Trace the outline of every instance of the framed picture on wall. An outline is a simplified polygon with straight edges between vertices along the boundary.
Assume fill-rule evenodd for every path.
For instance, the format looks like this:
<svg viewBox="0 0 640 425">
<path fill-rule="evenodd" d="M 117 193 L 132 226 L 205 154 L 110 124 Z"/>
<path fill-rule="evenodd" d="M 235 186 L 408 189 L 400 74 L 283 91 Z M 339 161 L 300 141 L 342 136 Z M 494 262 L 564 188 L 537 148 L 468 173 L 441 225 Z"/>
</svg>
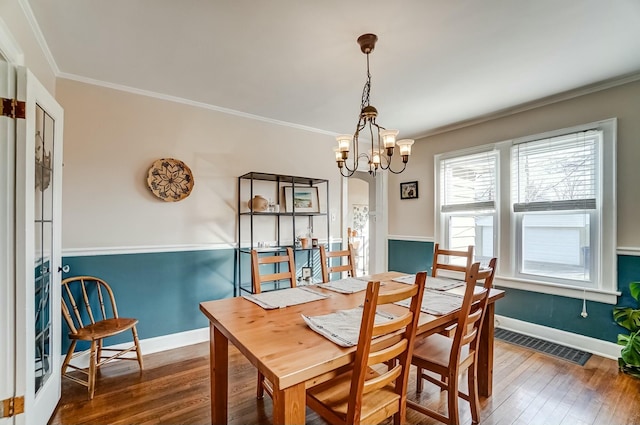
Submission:
<svg viewBox="0 0 640 425">
<path fill-rule="evenodd" d="M 411 182 L 404 182 L 400 183 L 400 189 L 401 199 L 413 199 L 418 198 L 418 181 L 413 181 Z"/>
<path fill-rule="evenodd" d="M 295 212 L 307 212 L 316 213 L 320 212 L 319 204 L 318 191 L 318 187 L 295 187 L 295 192 L 293 186 L 285 186 L 284 188 L 285 208 L 286 212 L 293 212 L 295 207 Z"/>
</svg>

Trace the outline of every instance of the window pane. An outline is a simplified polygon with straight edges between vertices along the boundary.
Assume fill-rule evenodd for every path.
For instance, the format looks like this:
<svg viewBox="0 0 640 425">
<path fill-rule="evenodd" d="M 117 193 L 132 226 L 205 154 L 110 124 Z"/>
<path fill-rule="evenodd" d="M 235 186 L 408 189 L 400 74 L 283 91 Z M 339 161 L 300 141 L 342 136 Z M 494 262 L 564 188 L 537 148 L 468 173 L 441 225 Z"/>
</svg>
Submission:
<svg viewBox="0 0 640 425">
<path fill-rule="evenodd" d="M 490 151 L 476 154 L 442 160 L 441 167 L 442 197 L 441 202 L 443 212 L 454 211 L 463 211 L 473 209 L 493 209 L 495 200 L 496 158 L 496 152 Z"/>
<path fill-rule="evenodd" d="M 590 281 L 591 250 L 590 225 L 590 213 L 551 214 L 547 213 L 529 213 L 522 215 L 521 258 L 521 273 L 569 280 L 581 285 Z"/>
<path fill-rule="evenodd" d="M 486 214 L 486 215 L 471 214 L 467 215 L 454 215 L 449 217 L 448 224 L 448 248 L 454 250 L 461 250 L 465 251 L 469 245 L 474 245 L 474 261 L 479 261 L 484 265 L 488 265 L 489 260 L 494 256 L 494 238 L 493 215 Z M 452 258 L 452 263 L 457 264 L 464 265 L 464 259 L 456 258 Z"/>
<path fill-rule="evenodd" d="M 536 202 L 539 209 L 546 204 L 548 210 L 554 209 L 552 204 L 559 201 L 588 200 L 596 198 L 596 184 L 597 144 L 601 136 L 601 132 L 595 131 L 589 131 L 518 144 L 513 147 L 513 174 L 514 204 L 518 204 L 522 210 L 527 210 L 523 205 Z M 567 206 L 572 204 L 564 202 Z M 572 209 L 565 207 L 561 209 Z"/>
</svg>

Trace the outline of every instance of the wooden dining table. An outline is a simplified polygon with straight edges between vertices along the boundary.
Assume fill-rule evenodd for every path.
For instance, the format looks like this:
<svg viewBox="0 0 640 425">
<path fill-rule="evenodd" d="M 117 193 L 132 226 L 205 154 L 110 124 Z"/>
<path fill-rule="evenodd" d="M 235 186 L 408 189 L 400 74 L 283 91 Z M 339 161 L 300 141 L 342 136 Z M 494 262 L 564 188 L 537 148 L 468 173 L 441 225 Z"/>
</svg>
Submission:
<svg viewBox="0 0 640 425">
<path fill-rule="evenodd" d="M 348 369 L 354 360 L 356 347 L 345 348 L 337 345 L 309 328 L 303 320 L 301 315 L 313 316 L 331 313 L 337 310 L 354 308 L 363 303 L 365 291 L 352 294 L 345 294 L 323 289 L 321 284 L 313 288 L 330 296 L 325 299 L 278 309 L 266 310 L 252 302 L 241 297 L 202 302 L 199 308 L 210 322 L 210 368 L 211 420 L 213 424 L 227 424 L 228 396 L 228 343 L 232 343 L 273 385 L 273 424 L 305 424 L 306 402 L 306 389 L 325 381 Z M 494 302 L 504 296 L 504 291 L 492 288 L 481 335 L 478 364 L 478 382 L 480 396 L 490 396 L 492 391 L 494 325 Z M 443 330 L 456 319 L 458 310 L 439 316 L 421 313 L 417 333 L 425 336 Z M 402 284 L 391 280 L 405 274 L 397 272 L 386 272 L 369 276 L 371 280 L 378 280 L 384 283 L 380 291 L 389 290 Z M 385 311 L 400 313 L 406 308 L 398 305 L 385 305 Z M 465 287 L 458 287 L 447 292 L 463 294 Z"/>
</svg>

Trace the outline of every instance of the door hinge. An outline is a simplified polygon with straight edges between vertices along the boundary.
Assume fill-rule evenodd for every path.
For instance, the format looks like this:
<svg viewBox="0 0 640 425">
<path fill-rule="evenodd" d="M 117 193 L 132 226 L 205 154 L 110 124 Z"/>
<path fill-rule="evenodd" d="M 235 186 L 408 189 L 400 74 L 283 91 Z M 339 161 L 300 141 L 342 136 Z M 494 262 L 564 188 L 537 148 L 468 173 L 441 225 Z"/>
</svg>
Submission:
<svg viewBox="0 0 640 425">
<path fill-rule="evenodd" d="M 24 413 L 24 396 L 19 397 L 4 399 L 0 404 L 0 418 L 5 418 L 14 416 L 19 414 Z"/>
<path fill-rule="evenodd" d="M 15 99 L 4 98 L 0 98 L 0 116 L 6 116 L 11 118 L 15 118 L 26 119 L 26 103 L 23 101 L 19 101 Z"/>
</svg>

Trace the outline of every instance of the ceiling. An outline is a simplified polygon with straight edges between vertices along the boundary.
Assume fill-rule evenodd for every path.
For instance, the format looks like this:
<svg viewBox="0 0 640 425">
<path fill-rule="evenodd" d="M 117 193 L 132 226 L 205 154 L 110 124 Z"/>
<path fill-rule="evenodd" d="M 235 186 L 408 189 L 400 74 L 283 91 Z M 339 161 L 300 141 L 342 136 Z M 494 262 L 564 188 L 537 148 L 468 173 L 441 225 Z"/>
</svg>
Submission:
<svg viewBox="0 0 640 425">
<path fill-rule="evenodd" d="M 640 75 L 640 0 L 367 0 L 227 0 L 28 0 L 60 77 L 135 89 L 202 104 L 212 108 L 334 134 L 354 132 L 366 75 L 366 58 L 355 41 L 360 34 L 372 32 L 380 38 L 371 57 L 371 102 L 379 111 L 378 124 L 400 130 L 399 138 L 417 136 L 596 83 Z"/>
</svg>

